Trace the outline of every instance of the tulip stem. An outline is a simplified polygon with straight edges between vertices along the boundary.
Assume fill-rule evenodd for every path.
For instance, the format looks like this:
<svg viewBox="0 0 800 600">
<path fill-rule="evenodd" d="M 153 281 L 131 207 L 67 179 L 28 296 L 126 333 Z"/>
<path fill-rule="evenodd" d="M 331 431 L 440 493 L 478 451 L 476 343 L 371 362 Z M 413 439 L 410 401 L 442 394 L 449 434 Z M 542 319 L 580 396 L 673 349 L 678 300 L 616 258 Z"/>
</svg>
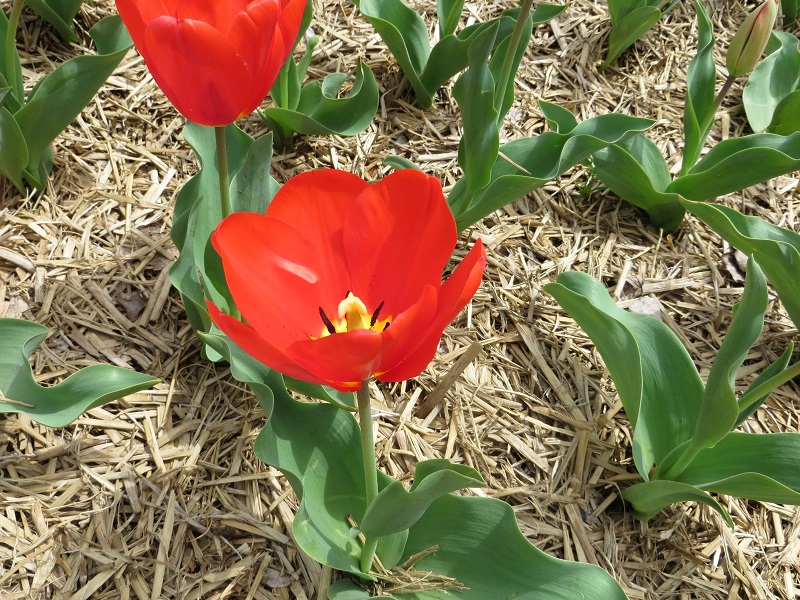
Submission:
<svg viewBox="0 0 800 600">
<path fill-rule="evenodd" d="M 368 508 L 374 500 L 378 493 L 377 469 L 373 433 L 371 407 L 369 393 L 369 380 L 364 380 L 361 388 L 356 392 L 361 438 L 361 444 L 365 477 L 365 506 Z M 377 539 L 366 539 L 362 548 L 361 565 L 362 572 L 368 574 L 371 569 L 377 545 Z"/>
<path fill-rule="evenodd" d="M 524 0 L 521 7 L 502 66 L 497 86 L 495 90 L 494 107 L 500 111 L 509 81 L 513 76 L 511 72 L 522 34 L 533 4 L 533 0 Z"/>
<path fill-rule="evenodd" d="M 225 128 L 224 126 L 215 127 L 216 153 L 218 172 L 221 210 L 223 219 L 229 216 L 232 212 L 232 208 L 230 194 L 229 172 Z"/>
<path fill-rule="evenodd" d="M 16 33 L 24 4 L 24 0 L 14 0 L 8 21 L 6 36 L 6 44 L 5 51 L 6 63 L 5 67 L 8 79 L 8 83 L 22 103 L 22 82 L 17 81 L 14 57 L 16 53 L 15 42 L 16 44 Z"/>
</svg>

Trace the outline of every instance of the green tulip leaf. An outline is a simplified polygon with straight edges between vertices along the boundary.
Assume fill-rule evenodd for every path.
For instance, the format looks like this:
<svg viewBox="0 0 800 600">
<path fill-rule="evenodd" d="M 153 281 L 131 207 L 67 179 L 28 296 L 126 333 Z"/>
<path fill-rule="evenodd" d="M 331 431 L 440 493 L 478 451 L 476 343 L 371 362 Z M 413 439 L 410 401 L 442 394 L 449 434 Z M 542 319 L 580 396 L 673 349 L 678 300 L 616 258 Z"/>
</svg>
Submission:
<svg viewBox="0 0 800 600">
<path fill-rule="evenodd" d="M 608 55 L 599 68 L 603 69 L 612 64 L 622 53 L 655 25 L 662 16 L 662 12 L 655 6 L 642 6 L 626 14 L 619 22 L 614 24 L 608 42 Z"/>
<path fill-rule="evenodd" d="M 25 185 L 23 179 L 23 173 L 28 164 L 28 150 L 24 135 L 14 117 L 5 107 L 0 107 L 0 173 L 11 181 L 20 193 L 25 193 Z"/>
<path fill-rule="evenodd" d="M 784 97 L 775 109 L 772 121 L 767 129 L 767 133 L 773 133 L 779 135 L 790 135 L 800 131 L 800 88 Z"/>
<path fill-rule="evenodd" d="M 513 104 L 515 84 L 514 75 L 518 71 L 521 60 L 527 50 L 528 43 L 519 43 L 511 62 L 510 76 L 503 90 L 499 89 L 504 66 L 514 34 L 510 34 L 504 39 L 500 40 L 492 55 L 489 65 L 495 88 L 494 95 L 495 99 L 494 104 L 497 114 L 498 127 L 502 125 L 503 120 Z M 521 32 L 520 40 L 530 40 L 533 30 L 533 25 L 529 16 Z"/>
<path fill-rule="evenodd" d="M 8 72 L 9 63 L 6 52 L 6 43 L 0 43 L 0 76 L 2 76 L 1 87 L 11 87 L 13 91 L 12 97 L 14 101 L 12 105 L 10 102 L 8 107 L 11 112 L 16 112 L 22 105 L 24 99 L 23 84 L 20 60 L 15 46 L 11 61 L 11 73 Z M 8 19 L 3 11 L 0 11 L 0 40 L 6 41 L 8 35 L 9 23 Z"/>
<path fill-rule="evenodd" d="M 54 28 L 65 42 L 74 43 L 78 42 L 73 22 L 82 4 L 83 0 L 25 0 L 26 5 L 40 16 Z"/>
<path fill-rule="evenodd" d="M 766 383 L 774 377 L 784 372 L 787 368 L 793 352 L 794 344 L 790 343 L 788 347 L 780 357 L 760 374 L 751 384 L 743 396 L 745 398 L 754 393 L 761 385 Z M 741 408 L 733 428 L 738 427 L 748 418 L 764 403 L 772 391 L 770 390 L 755 399 L 745 407 Z M 741 406 L 741 397 L 739 403 Z"/>
<path fill-rule="evenodd" d="M 681 174 L 687 173 L 697 161 L 714 122 L 716 69 L 713 56 L 714 40 L 711 21 L 703 5 L 699 0 L 695 0 L 698 28 L 698 39 L 697 50 L 688 68 L 686 85 L 687 89 L 684 111 L 684 135 L 685 141 Z"/>
<path fill-rule="evenodd" d="M 696 487 L 686 483 L 666 480 L 653 480 L 631 486 L 623 491 L 622 495 L 625 500 L 631 504 L 634 517 L 640 520 L 648 520 L 670 505 L 679 502 L 692 501 L 705 504 L 713 508 L 725 519 L 729 526 L 733 528 L 734 524 L 729 514 L 715 499 L 706 492 Z"/>
<path fill-rule="evenodd" d="M 277 181 L 270 175 L 271 168 L 273 140 L 272 134 L 268 133 L 252 142 L 248 149 L 241 167 L 232 178 L 230 190 L 232 212 L 250 212 L 262 214 L 266 212 L 268 206 L 280 187 Z"/>
<path fill-rule="evenodd" d="M 797 19 L 800 6 L 800 0 L 781 0 L 781 11 L 783 15 L 783 24 L 785 28 Z"/>
<path fill-rule="evenodd" d="M 389 49 L 413 88 L 417 97 L 421 100 L 432 97 L 419 78 L 428 60 L 430 53 L 430 46 L 427 27 L 421 16 L 402 2 L 402 0 L 361 0 L 356 2 L 362 13 L 373 26 Z M 423 101 L 422 106 L 430 106 L 430 100 L 426 105 Z"/>
<path fill-rule="evenodd" d="M 800 88 L 800 50 L 798 50 L 798 39 L 789 32 L 774 31 L 767 47 L 767 55 L 755 68 L 749 76 L 743 91 L 742 97 L 748 121 L 754 132 L 765 132 L 770 126 L 780 127 L 780 119 L 776 119 L 775 114 L 776 109 L 786 97 Z M 793 115 L 785 114 L 782 119 Z"/>
<path fill-rule="evenodd" d="M 679 480 L 688 484 L 718 493 L 728 494 L 759 501 L 794 504 L 800 504 L 800 471 L 796 468 L 800 457 L 800 434 L 794 433 L 754 434 L 731 432 L 715 446 L 702 450 L 681 474 Z"/>
<path fill-rule="evenodd" d="M 754 134 L 722 141 L 717 144 L 685 175 L 678 177 L 667 187 L 666 191 L 676 193 L 689 200 L 706 200 L 737 191 L 787 173 L 800 169 L 800 132 L 787 136 L 769 134 Z"/>
<path fill-rule="evenodd" d="M 128 369 L 102 364 L 89 366 L 71 375 L 59 383 L 46 387 L 39 385 L 34 378 L 29 359 L 35 350 L 47 336 L 48 329 L 36 323 L 21 320 L 0 318 L 0 413 L 22 413 L 48 427 L 62 427 L 68 425 L 87 410 L 151 387 L 158 383 L 158 379 Z"/>
<path fill-rule="evenodd" d="M 470 197 L 488 184 L 491 178 L 492 165 L 500 147 L 499 116 L 498 111 L 494 104 L 495 92 L 495 82 L 487 62 L 494 43 L 495 29 L 486 29 L 469 49 L 469 68 L 458 80 L 453 88 L 453 95 L 460 107 L 463 121 L 463 133 L 458 150 L 458 161 L 464 173 L 463 179 L 466 183 L 466 193 Z"/>
<path fill-rule="evenodd" d="M 556 133 L 567 134 L 577 127 L 579 122 L 573 113 L 567 109 L 557 104 L 550 103 L 539 99 L 539 106 L 542 113 L 546 120 L 548 127 Z"/>
<path fill-rule="evenodd" d="M 746 282 L 741 302 L 734 307 L 734 316 L 710 370 L 707 380 L 693 441 L 695 447 L 712 447 L 729 433 L 736 423 L 740 412 L 735 393 L 735 378 L 737 370 L 742 366 L 749 350 L 759 338 L 764 326 L 764 318 L 768 304 L 768 292 L 765 279 L 757 263 L 751 260 L 747 266 Z"/>
<path fill-rule="evenodd" d="M 748 217 L 728 207 L 700 202 L 682 201 L 684 207 L 714 230 L 719 235 L 734 247 L 749 255 L 753 256 L 776 291 L 795 326 L 800 328 L 800 279 L 797 275 L 800 271 L 800 236 L 790 230 L 773 225 L 757 217 Z"/>
<path fill-rule="evenodd" d="M 614 579 L 601 569 L 587 564 L 571 563 L 548 556 L 531 544 L 519 530 L 514 511 L 508 504 L 496 499 L 446 495 L 433 502 L 421 520 L 411 528 L 403 560 L 435 547 L 439 548 L 412 566 L 417 572 L 439 574 L 455 579 L 467 589 L 449 595 L 442 591 L 416 592 L 393 591 L 392 596 L 404 600 L 438 600 L 449 597 L 470 600 L 571 600 L 577 598 L 596 598 L 606 600 L 624 600 L 626 596 Z"/>
<path fill-rule="evenodd" d="M 679 201 L 681 197 L 676 194 L 663 192 L 672 181 L 668 166 L 657 146 L 645 136 L 641 134 L 630 137 L 618 144 L 609 145 L 593 155 L 592 162 L 592 171 L 608 188 L 621 198 L 647 212 L 653 224 L 667 231 L 674 231 L 682 223 L 685 212 Z"/>
<path fill-rule="evenodd" d="M 205 304 L 206 297 L 229 315 L 233 305 L 221 267 L 221 261 L 211 246 L 209 238 L 223 218 L 219 196 L 219 183 L 216 160 L 216 145 L 214 128 L 187 122 L 183 136 L 195 152 L 200 163 L 200 170 L 184 186 L 179 193 L 176 203 L 171 234 L 173 241 L 181 254 L 170 270 L 170 279 L 181 294 L 193 327 L 200 331 L 208 331 L 210 323 Z M 230 176 L 235 177 L 246 161 L 253 142 L 251 137 L 233 125 L 225 127 L 225 133 Z M 247 172 L 253 172 L 254 167 L 251 159 Z M 237 194 L 241 187 L 237 184 Z"/>
<path fill-rule="evenodd" d="M 469 487 L 483 487 L 485 482 L 478 472 L 467 466 L 454 464 L 444 459 L 436 459 L 418 463 L 415 472 L 415 479 L 411 489 L 407 491 L 401 482 L 395 481 L 383 489 L 368 508 L 359 529 L 367 538 L 384 536 L 406 530 L 416 524 L 433 501 L 449 493 Z"/>
<path fill-rule="evenodd" d="M 656 318 L 631 313 L 618 307 L 600 282 L 585 273 L 567 272 L 558 276 L 556 283 L 546 285 L 545 290 L 553 296 L 593 341 L 604 360 L 634 428 L 634 461 L 640 474 L 646 479 L 673 450 L 690 439 L 696 425 L 703 393 L 703 384 L 690 357 L 680 341 L 665 324 Z"/>
<path fill-rule="evenodd" d="M 464 177 L 456 183 L 448 197 L 448 201 L 456 217 L 458 229 L 462 230 L 486 216 L 543 185 L 610 144 L 618 143 L 630 135 L 647 130 L 654 121 L 619 114 L 610 114 L 587 119 L 567 133 L 546 132 L 538 136 L 515 140 L 501 146 L 491 172 L 491 181 L 473 196 L 466 194 L 466 183 Z"/>
<path fill-rule="evenodd" d="M 288 142 L 294 132 L 306 135 L 337 135 L 350 136 L 360 132 L 367 128 L 376 115 L 379 99 L 379 93 L 376 81 L 372 72 L 364 63 L 359 63 L 358 70 L 352 87 L 347 96 L 339 97 L 339 92 L 347 80 L 347 75 L 340 73 L 334 73 L 327 76 L 322 83 L 312 82 L 303 87 L 299 95 L 298 104 L 294 110 L 277 106 L 268 108 L 259 112 L 266 123 L 277 130 L 282 132 Z"/>
<path fill-rule="evenodd" d="M 612 26 L 616 26 L 626 17 L 630 14 L 643 7 L 653 7 L 658 6 L 660 0 L 608 0 L 609 15 L 611 20 Z"/>
<path fill-rule="evenodd" d="M 440 40 L 454 33 L 458 25 L 464 5 L 464 0 L 437 0 L 437 11 L 439 35 Z"/>
<path fill-rule="evenodd" d="M 41 185 L 39 174 L 42 163 L 47 159 L 50 144 L 68 126 L 90 101 L 125 56 L 132 44 L 119 17 L 115 15 L 105 18 L 90 31 L 99 49 L 107 50 L 111 48 L 113 52 L 91 56 L 80 56 L 67 61 L 43 78 L 30 94 L 27 102 L 14 116 L 27 143 L 29 160 L 27 170 L 31 181 Z M 121 47 L 117 44 L 113 45 L 108 41 L 124 39 L 126 43 Z"/>
</svg>

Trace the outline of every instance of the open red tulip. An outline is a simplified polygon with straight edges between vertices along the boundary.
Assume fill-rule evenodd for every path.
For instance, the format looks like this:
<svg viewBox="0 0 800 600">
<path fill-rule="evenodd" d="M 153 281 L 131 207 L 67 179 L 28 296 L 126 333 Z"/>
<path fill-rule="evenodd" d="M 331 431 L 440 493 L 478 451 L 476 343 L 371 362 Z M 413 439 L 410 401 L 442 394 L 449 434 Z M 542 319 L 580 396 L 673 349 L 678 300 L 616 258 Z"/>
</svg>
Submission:
<svg viewBox="0 0 800 600">
<path fill-rule="evenodd" d="M 487 261 L 480 239 L 443 284 L 441 275 L 457 241 L 456 225 L 437 180 L 415 170 L 400 170 L 371 185 L 354 175 L 336 170 L 318 170 L 295 176 L 282 187 L 264 215 L 236 212 L 223 221 L 212 236 L 212 244 L 222 258 L 225 276 L 233 298 L 245 322 L 229 317 L 209 302 L 208 307 L 213 322 L 246 352 L 268 366 L 292 377 L 344 391 L 357 391 L 371 375 L 384 381 L 401 381 L 420 374 L 434 356 L 444 329 L 476 293 Z"/>
<path fill-rule="evenodd" d="M 254 111 L 266 97 L 294 45 L 306 6 L 306 0 L 116 0 L 117 9 L 133 40 L 158 85 L 173 104 L 186 118 L 201 125 L 224 126 Z"/>
</svg>

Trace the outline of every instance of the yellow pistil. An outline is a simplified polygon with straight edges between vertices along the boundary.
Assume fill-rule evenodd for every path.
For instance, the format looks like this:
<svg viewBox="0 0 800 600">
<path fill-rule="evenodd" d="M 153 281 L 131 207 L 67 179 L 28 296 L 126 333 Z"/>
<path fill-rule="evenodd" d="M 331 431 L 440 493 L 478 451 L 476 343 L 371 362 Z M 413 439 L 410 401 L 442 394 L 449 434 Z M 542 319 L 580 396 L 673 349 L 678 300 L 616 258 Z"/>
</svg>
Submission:
<svg viewBox="0 0 800 600">
<path fill-rule="evenodd" d="M 336 333 L 369 329 L 380 332 L 386 329 L 392 321 L 391 315 L 385 319 L 377 320 L 383 306 L 383 302 L 370 314 L 362 300 L 349 291 L 347 295 L 339 304 L 337 310 L 337 320 L 330 320 L 321 306 L 319 312 L 324 325 L 319 337 L 324 337 Z M 312 336 L 313 339 L 319 339 Z"/>
<path fill-rule="evenodd" d="M 362 329 L 368 329 L 370 326 L 370 317 L 362 300 L 356 296 L 350 291 L 346 298 L 339 303 L 338 310 L 339 319 L 346 322 L 346 331 L 350 331 Z"/>
</svg>

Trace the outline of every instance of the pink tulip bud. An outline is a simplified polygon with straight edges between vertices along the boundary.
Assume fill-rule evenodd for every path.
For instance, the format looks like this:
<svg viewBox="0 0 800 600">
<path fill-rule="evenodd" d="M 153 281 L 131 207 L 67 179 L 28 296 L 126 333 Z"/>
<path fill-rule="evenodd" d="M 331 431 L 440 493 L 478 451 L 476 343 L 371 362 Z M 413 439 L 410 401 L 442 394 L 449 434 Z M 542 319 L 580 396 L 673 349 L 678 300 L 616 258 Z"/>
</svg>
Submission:
<svg viewBox="0 0 800 600">
<path fill-rule="evenodd" d="M 737 77 L 747 74 L 755 68 L 765 49 L 771 34 L 778 12 L 780 0 L 768 0 L 749 15 L 734 36 L 729 46 L 726 58 L 726 64 L 730 77 Z"/>
</svg>

